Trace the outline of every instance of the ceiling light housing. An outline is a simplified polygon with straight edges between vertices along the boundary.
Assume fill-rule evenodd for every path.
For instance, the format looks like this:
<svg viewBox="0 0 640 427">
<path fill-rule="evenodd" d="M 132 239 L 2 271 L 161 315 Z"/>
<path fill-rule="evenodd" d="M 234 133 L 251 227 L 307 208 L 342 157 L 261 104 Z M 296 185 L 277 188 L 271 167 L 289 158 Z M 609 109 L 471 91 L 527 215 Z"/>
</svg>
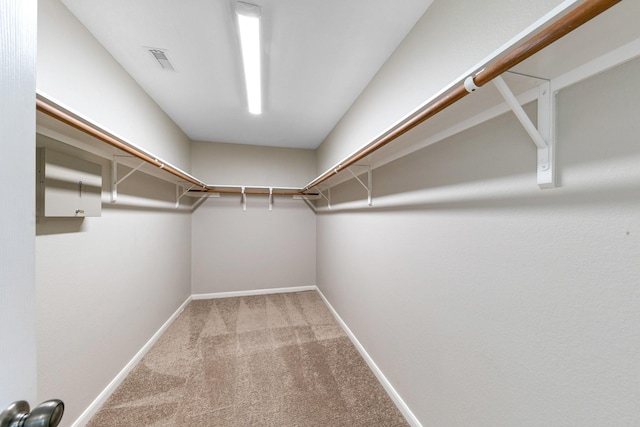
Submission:
<svg viewBox="0 0 640 427">
<path fill-rule="evenodd" d="M 260 26 L 261 9 L 259 6 L 242 2 L 237 2 L 235 7 L 238 23 L 246 89 L 248 106 L 249 112 L 253 114 L 262 114 L 261 55 Z"/>
</svg>

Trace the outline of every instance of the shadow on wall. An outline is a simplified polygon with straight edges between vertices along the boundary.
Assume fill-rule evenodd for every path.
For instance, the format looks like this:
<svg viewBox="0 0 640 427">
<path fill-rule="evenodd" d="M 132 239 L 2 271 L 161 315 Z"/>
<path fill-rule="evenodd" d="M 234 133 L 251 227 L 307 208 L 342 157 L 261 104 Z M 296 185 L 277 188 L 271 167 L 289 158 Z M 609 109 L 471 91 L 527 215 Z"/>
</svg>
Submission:
<svg viewBox="0 0 640 427">
<path fill-rule="evenodd" d="M 418 211 L 428 210 L 433 211 L 485 210 L 490 211 L 503 210 L 526 210 L 530 212 L 537 209 L 544 211 L 553 206 L 565 206 L 582 207 L 612 204 L 634 206 L 640 198 L 640 190 L 637 183 L 624 186 L 611 186 L 594 189 L 582 188 L 578 191 L 551 193 L 547 190 L 536 190 L 546 192 L 538 194 L 531 192 L 517 194 L 509 193 L 497 194 L 479 193 L 475 196 L 465 191 L 460 191 L 458 197 L 452 194 L 445 200 L 425 200 L 438 198 L 423 192 L 400 193 L 389 199 L 377 199 L 374 194 L 373 207 L 366 206 L 366 200 L 356 199 L 350 202 L 342 201 L 332 205 L 332 210 L 318 210 L 317 215 L 328 215 L 339 212 L 344 213 L 360 213 L 367 212 L 374 213 Z M 355 193 L 359 189 L 354 187 Z"/>
<path fill-rule="evenodd" d="M 64 234 L 86 232 L 86 227 L 84 221 L 85 218 L 77 218 L 69 217 L 71 218 L 40 217 L 36 217 L 36 236 L 52 235 L 57 234 Z"/>
</svg>

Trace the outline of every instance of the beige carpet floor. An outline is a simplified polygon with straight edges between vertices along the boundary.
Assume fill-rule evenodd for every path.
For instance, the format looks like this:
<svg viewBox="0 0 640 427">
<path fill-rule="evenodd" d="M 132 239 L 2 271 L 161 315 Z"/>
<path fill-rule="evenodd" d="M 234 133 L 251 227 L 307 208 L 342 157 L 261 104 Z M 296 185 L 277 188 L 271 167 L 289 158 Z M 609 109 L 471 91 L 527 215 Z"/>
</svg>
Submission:
<svg viewBox="0 0 640 427">
<path fill-rule="evenodd" d="M 87 425 L 91 427 L 110 426 L 303 426 L 368 426 L 396 427 L 408 425 L 357 351 L 315 291 L 192 301 Z"/>
</svg>

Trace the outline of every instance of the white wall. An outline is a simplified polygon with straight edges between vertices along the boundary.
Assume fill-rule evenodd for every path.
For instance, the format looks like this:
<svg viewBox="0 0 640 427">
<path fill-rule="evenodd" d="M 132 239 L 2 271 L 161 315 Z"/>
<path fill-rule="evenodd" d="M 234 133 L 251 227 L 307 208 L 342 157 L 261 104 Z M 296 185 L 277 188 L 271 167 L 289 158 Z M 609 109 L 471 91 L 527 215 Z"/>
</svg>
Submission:
<svg viewBox="0 0 640 427">
<path fill-rule="evenodd" d="M 248 185 L 291 187 L 302 187 L 315 178 L 315 170 L 316 154 L 315 150 L 268 147 L 245 145 L 204 142 L 192 142 L 191 147 L 191 159 L 193 166 L 194 175 L 211 185 Z"/>
<path fill-rule="evenodd" d="M 34 401 L 36 394 L 36 362 L 35 285 L 34 269 L 35 261 L 34 225 L 35 211 L 35 190 L 32 184 L 35 172 L 34 155 L 35 112 L 34 107 L 37 4 L 35 0 L 6 0 L 0 3 L 0 63 L 2 67 L 0 74 L 0 181 L 2 185 L 0 191 L 0 303 L 0 412 L 13 401 L 24 400 Z"/>
<path fill-rule="evenodd" d="M 287 197 L 276 197 L 272 211 L 268 211 L 268 198 L 264 196 L 248 196 L 246 212 L 242 208 L 239 195 L 208 199 L 192 214 L 192 289 L 194 294 L 218 292 L 315 285 L 316 231 L 315 214 L 304 202 Z M 193 173 L 208 184 L 235 185 L 260 185 L 290 187 L 301 187 L 313 179 L 316 159 L 314 150 L 244 146 L 229 144 L 194 142 L 192 148 L 192 159 Z"/>
<path fill-rule="evenodd" d="M 103 212 L 100 218 L 73 219 L 39 219 L 36 229 L 36 264 L 38 349 L 38 397 L 42 399 L 56 397 L 65 400 L 66 410 L 62 425 L 67 427 L 77 418 L 185 300 L 190 295 L 191 223 L 189 210 L 174 210 L 175 186 L 138 172 L 119 185 L 119 201 L 126 202 L 115 205 L 108 203 L 110 168 L 105 160 L 93 158 L 103 164 Z M 188 139 L 135 83 L 66 9 L 56 0 L 40 0 L 38 6 L 38 88 L 117 134 L 187 170 L 190 162 Z M 119 176 L 128 170 L 121 166 Z M 32 174 L 26 182 L 35 182 Z"/>
<path fill-rule="evenodd" d="M 39 0 L 37 89 L 87 117 L 109 131 L 184 170 L 189 171 L 189 140 L 179 128 L 140 87 L 68 10 L 59 0 Z"/>
<path fill-rule="evenodd" d="M 569 425 L 631 424 L 639 416 L 629 397 L 638 393 L 638 370 L 633 356 L 638 352 L 637 279 L 640 250 L 638 212 L 637 88 L 630 84 L 639 67 L 635 64 L 560 93 L 558 166 L 562 188 L 540 192 L 534 182 L 535 149 L 514 119 L 504 116 L 374 171 L 376 208 L 365 211 L 349 210 L 315 216 L 302 202 L 277 198 L 273 212 L 268 211 L 266 198 L 249 197 L 247 213 L 242 211 L 239 195 L 207 200 L 190 217 L 182 211 L 106 206 L 102 218 L 79 220 L 41 220 L 36 229 L 39 393 L 42 398 L 61 397 L 67 402 L 66 426 L 77 417 L 190 292 L 199 293 L 306 285 L 317 283 L 424 425 Z M 64 8 L 57 0 L 40 0 L 38 88 L 135 143 L 184 168 L 208 183 L 251 185 L 302 186 L 315 177 L 315 153 L 194 142 L 190 153 L 187 139 Z M 535 2 L 497 0 L 483 3 L 484 13 L 468 2 L 438 0 L 319 150 L 319 170 L 324 170 L 357 148 L 556 4 L 554 0 Z M 166 203 L 174 194 L 170 185 L 136 174 L 120 190 L 138 195 L 152 194 Z M 350 183 L 331 191 L 334 204 L 363 196 L 358 184 Z M 451 47 L 450 61 L 433 61 Z M 590 115 L 606 114 L 606 122 Z"/>
<path fill-rule="evenodd" d="M 634 425 L 640 418 L 636 397 L 640 389 L 640 369 L 637 356 L 640 351 L 640 281 L 640 123 L 637 119 L 640 87 L 634 83 L 640 70 L 639 60 L 561 91 L 558 100 L 558 189 L 538 190 L 535 175 L 535 151 L 531 142 L 510 113 L 382 167 L 374 172 L 374 203 L 377 208 L 340 210 L 340 203 L 363 197 L 357 184 L 349 182 L 331 191 L 334 212 L 318 216 L 318 285 L 424 425 L 473 426 L 554 425 Z"/>
<path fill-rule="evenodd" d="M 502 0 L 480 1 L 456 0 L 435 0 L 426 13 L 418 22 L 318 149 L 318 173 L 322 173 L 368 143 L 410 112 L 478 63 L 516 35 L 559 4 L 562 0 Z"/>
<path fill-rule="evenodd" d="M 176 210 L 170 207 L 175 201 L 175 189 L 173 185 L 142 174 L 134 174 L 119 186 L 119 201 L 146 200 L 147 204 L 166 205 L 164 209 L 122 203 L 113 205 L 107 202 L 109 194 L 104 190 L 102 216 L 95 218 L 38 218 L 36 228 L 36 264 L 38 339 L 38 397 L 42 400 L 52 397 L 62 398 L 66 405 L 65 425 L 70 425 L 96 398 L 190 294 L 190 244 L 191 223 L 189 210 Z M 109 164 L 104 160 L 71 150 L 72 154 L 102 164 L 104 184 L 111 178 Z M 129 171 L 122 166 L 120 176 Z"/>
</svg>

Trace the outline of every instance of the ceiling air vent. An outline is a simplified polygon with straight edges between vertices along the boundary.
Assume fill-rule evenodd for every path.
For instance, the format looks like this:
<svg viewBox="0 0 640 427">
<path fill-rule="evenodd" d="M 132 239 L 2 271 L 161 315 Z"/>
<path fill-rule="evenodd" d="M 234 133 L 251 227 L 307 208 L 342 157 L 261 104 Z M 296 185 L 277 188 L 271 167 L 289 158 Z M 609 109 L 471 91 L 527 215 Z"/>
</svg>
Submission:
<svg viewBox="0 0 640 427">
<path fill-rule="evenodd" d="M 154 48 L 146 48 L 153 56 L 159 64 L 163 70 L 170 71 L 175 71 L 175 69 L 169 60 L 166 54 L 165 50 Z"/>
</svg>

